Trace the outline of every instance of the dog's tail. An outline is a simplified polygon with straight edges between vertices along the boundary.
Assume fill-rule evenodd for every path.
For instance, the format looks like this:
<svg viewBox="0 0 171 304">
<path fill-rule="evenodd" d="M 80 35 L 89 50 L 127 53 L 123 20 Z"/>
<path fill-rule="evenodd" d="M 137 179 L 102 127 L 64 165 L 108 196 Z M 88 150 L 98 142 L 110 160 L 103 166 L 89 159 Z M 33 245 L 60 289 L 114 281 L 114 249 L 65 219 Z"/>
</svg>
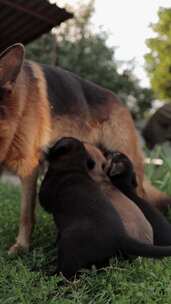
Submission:
<svg viewBox="0 0 171 304">
<path fill-rule="evenodd" d="M 161 258 L 171 256 L 171 246 L 157 246 L 149 244 L 144 243 L 134 239 L 128 236 L 123 236 L 120 241 L 120 248 L 121 252 L 131 256 L 137 256 L 153 258 Z"/>
</svg>

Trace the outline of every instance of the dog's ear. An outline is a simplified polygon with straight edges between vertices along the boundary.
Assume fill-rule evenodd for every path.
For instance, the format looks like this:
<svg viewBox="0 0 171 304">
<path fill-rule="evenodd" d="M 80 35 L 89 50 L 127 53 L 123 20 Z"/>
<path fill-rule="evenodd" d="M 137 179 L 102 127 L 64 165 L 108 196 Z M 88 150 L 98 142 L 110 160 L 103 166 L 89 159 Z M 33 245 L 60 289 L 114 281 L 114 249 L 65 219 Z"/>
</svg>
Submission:
<svg viewBox="0 0 171 304">
<path fill-rule="evenodd" d="M 67 153 L 69 153 L 71 151 L 73 142 L 70 138 L 62 138 L 62 139 L 58 141 L 55 145 L 50 148 L 46 154 L 46 157 L 47 161 L 51 161 L 55 160 L 59 157 L 66 154 Z"/>
<path fill-rule="evenodd" d="M 23 62 L 24 58 L 24 46 L 18 43 L 13 45 L 8 48 L 3 52 L 0 55 L 0 88 L 1 88 L 10 92 L 12 91 L 13 87 L 13 86 L 22 67 Z"/>
</svg>

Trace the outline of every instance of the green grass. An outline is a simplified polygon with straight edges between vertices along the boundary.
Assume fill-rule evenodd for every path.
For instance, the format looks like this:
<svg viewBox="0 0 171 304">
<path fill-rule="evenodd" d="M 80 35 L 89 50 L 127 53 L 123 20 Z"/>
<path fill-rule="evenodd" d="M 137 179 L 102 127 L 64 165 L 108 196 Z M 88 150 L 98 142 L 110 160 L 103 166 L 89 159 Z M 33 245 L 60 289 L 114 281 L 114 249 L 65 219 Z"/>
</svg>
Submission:
<svg viewBox="0 0 171 304">
<path fill-rule="evenodd" d="M 125 262 L 111 261 L 109 266 L 97 272 L 95 269 L 82 273 L 80 278 L 72 283 L 65 282 L 62 277 L 55 276 L 51 277 L 46 276 L 43 272 L 32 270 L 46 267 L 44 266 L 53 260 L 56 254 L 54 245 L 55 239 L 55 228 L 52 220 L 49 215 L 38 208 L 38 221 L 33 236 L 33 241 L 31 251 L 24 255 L 9 257 L 6 251 L 14 241 L 17 231 L 19 212 L 19 200 L 20 196 L 19 189 L 15 187 L 0 184 L 0 304 L 33 304 L 49 304 L 62 303 L 66 304 L 83 303 L 91 303 L 106 304 L 110 303 L 121 304 L 149 304 L 156 303 L 171 304 L 171 258 L 166 258 L 159 261 L 147 259 L 137 259 L 131 263 Z M 169 191 L 169 187 L 171 183 L 171 162 L 166 153 L 158 149 L 155 154 L 164 157 L 164 165 L 157 169 L 153 166 L 147 166 L 146 171 L 156 185 L 163 190 Z"/>
</svg>

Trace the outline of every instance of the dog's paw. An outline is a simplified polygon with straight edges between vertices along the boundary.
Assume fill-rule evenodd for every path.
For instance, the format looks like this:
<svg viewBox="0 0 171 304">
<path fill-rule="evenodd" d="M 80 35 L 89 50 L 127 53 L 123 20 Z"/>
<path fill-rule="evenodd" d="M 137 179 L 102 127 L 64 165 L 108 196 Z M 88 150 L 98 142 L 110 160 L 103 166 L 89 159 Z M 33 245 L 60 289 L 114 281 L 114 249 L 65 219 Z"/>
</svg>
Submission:
<svg viewBox="0 0 171 304">
<path fill-rule="evenodd" d="M 9 248 L 8 253 L 10 255 L 16 255 L 24 252 L 28 252 L 29 250 L 29 245 L 23 245 L 17 242 Z"/>
</svg>

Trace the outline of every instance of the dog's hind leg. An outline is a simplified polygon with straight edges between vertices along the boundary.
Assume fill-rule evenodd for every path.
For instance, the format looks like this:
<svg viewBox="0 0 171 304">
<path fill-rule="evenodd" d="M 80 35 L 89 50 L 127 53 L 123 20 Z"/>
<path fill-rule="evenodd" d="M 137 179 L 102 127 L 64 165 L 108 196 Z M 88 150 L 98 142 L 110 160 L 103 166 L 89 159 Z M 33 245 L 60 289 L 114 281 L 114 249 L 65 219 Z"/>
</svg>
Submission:
<svg viewBox="0 0 171 304">
<path fill-rule="evenodd" d="M 33 229 L 33 228 L 35 221 L 35 217 L 36 195 L 36 191 L 38 172 L 38 168 L 35 168 L 31 175 L 27 176 L 28 177 L 21 178 L 22 190 L 21 209 L 20 220 L 18 236 L 17 237 L 16 242 L 9 250 L 9 254 L 16 253 L 23 250 L 28 250 L 30 245 L 31 236 Z"/>
</svg>

